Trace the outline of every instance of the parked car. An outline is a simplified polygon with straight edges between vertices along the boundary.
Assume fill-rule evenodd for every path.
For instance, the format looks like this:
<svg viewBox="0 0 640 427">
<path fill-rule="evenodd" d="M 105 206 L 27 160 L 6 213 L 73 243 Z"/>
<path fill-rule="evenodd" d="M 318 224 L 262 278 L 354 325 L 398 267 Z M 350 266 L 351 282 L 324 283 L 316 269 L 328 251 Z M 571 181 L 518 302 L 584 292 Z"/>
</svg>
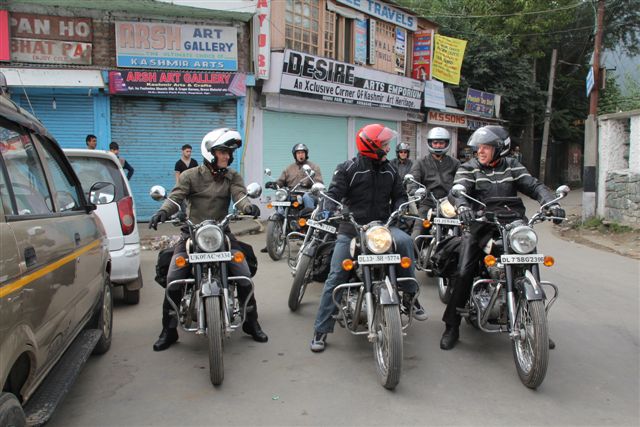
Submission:
<svg viewBox="0 0 640 427">
<path fill-rule="evenodd" d="M 95 212 L 95 204 L 86 200 L 79 180 L 61 149 L 39 121 L 5 97 L 0 72 L 0 243 L 0 393 L 0 426 L 41 424 L 47 421 L 75 379 L 81 367 L 91 353 L 103 354 L 110 348 L 112 333 L 112 288 L 110 278 L 111 263 L 104 229 Z M 91 200 L 96 203 L 111 203 L 115 195 L 115 185 L 98 181 L 90 189 Z"/>
<path fill-rule="evenodd" d="M 138 304 L 143 283 L 140 265 L 140 239 L 136 220 L 134 199 L 129 183 L 119 160 L 113 153 L 107 151 L 83 149 L 63 149 L 66 155 L 70 161 L 86 192 L 94 182 L 109 182 L 114 184 L 116 189 L 115 198 L 115 203 L 98 205 L 96 212 L 98 216 L 102 221 L 109 241 L 109 249 L 112 263 L 111 280 L 113 285 L 122 286 L 125 302 L 129 304 Z"/>
</svg>

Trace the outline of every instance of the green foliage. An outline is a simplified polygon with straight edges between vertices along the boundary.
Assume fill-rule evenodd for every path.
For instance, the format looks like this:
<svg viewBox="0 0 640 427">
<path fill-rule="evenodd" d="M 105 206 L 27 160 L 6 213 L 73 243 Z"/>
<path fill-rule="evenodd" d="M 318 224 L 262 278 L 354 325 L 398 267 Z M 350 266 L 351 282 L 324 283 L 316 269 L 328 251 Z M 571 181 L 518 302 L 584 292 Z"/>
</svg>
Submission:
<svg viewBox="0 0 640 427">
<path fill-rule="evenodd" d="M 599 98 L 599 102 L 598 109 L 600 114 L 602 114 L 640 109 L 640 82 L 630 74 L 624 76 L 626 80 L 627 94 L 623 95 L 619 87 L 617 76 L 613 73 L 607 73 L 606 82 L 606 89 L 602 91 L 603 95 Z M 638 66 L 636 76 L 640 73 L 640 66 Z"/>
<path fill-rule="evenodd" d="M 573 224 L 573 228 L 577 230 L 582 229 L 592 230 L 597 231 L 601 233 L 608 233 L 619 234 L 631 232 L 635 232 L 635 230 L 631 227 L 619 224 L 620 223 L 606 221 L 601 217 L 594 216 L 581 221 L 583 222 L 578 221 Z"/>
</svg>

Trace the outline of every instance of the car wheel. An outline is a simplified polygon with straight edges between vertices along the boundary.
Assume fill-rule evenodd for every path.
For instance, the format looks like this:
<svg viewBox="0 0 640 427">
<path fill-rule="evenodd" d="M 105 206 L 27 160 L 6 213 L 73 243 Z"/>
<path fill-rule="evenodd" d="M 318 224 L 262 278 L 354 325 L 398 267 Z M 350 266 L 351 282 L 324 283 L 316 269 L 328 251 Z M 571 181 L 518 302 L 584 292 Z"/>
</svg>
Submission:
<svg viewBox="0 0 640 427">
<path fill-rule="evenodd" d="M 21 427 L 26 426 L 26 418 L 23 409 L 15 395 L 7 392 L 2 392 L 0 395 L 0 426 L 15 427 Z"/>
<path fill-rule="evenodd" d="M 93 354 L 104 354 L 109 350 L 112 338 L 113 304 L 113 290 L 109 276 L 107 276 L 104 284 L 99 306 L 97 308 L 91 323 L 91 328 L 99 329 L 101 332 L 101 336 L 93 351 Z"/>
<path fill-rule="evenodd" d="M 123 286 L 123 298 L 125 303 L 129 305 L 135 305 L 139 303 L 140 297 L 140 290 L 142 287 L 142 276 L 140 268 L 138 270 L 138 277 L 132 282 Z M 135 283 L 137 289 L 131 290 L 128 289 L 128 286 Z"/>
</svg>

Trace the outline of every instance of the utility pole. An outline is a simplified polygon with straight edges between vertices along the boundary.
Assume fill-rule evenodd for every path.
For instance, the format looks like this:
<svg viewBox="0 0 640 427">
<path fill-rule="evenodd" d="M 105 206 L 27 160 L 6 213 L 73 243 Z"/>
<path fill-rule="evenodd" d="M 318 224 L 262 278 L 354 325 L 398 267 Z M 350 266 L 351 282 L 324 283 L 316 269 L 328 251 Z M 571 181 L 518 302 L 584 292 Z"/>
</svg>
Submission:
<svg viewBox="0 0 640 427">
<path fill-rule="evenodd" d="M 548 95 L 545 113 L 543 133 L 540 162 L 540 168 L 539 177 L 542 182 L 546 182 L 546 166 L 549 130 L 551 117 L 554 82 L 555 78 L 557 54 L 557 49 L 553 49 L 552 54 L 548 88 Z"/>
<path fill-rule="evenodd" d="M 601 48 L 605 5 L 605 0 L 598 0 L 597 19 L 597 26 L 595 40 L 593 64 L 594 84 L 590 96 L 590 102 L 589 115 L 585 123 L 585 141 L 584 150 L 583 183 L 582 220 L 596 215 L 597 179 L 596 171 L 597 160 L 598 140 L 597 117 L 597 110 L 599 94 L 600 78 L 600 52 Z"/>
</svg>

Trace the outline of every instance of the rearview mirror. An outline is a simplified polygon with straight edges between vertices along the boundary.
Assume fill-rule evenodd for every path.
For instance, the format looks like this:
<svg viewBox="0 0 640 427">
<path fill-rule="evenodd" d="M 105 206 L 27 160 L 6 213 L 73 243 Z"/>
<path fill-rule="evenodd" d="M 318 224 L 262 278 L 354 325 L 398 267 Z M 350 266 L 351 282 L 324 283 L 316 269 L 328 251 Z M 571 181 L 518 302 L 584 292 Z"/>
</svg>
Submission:
<svg viewBox="0 0 640 427">
<path fill-rule="evenodd" d="M 114 201 L 115 197 L 115 186 L 113 183 L 103 182 L 95 182 L 92 186 L 89 192 L 89 200 L 91 203 L 96 205 L 101 204 L 108 204 Z"/>
<path fill-rule="evenodd" d="M 153 200 L 158 201 L 164 200 L 166 197 L 166 190 L 163 186 L 159 185 L 155 185 L 151 187 L 149 195 Z"/>
<path fill-rule="evenodd" d="M 411 174 L 406 174 L 403 179 L 403 181 L 405 184 L 407 183 L 415 180 L 414 176 Z"/>
<path fill-rule="evenodd" d="M 260 196 L 262 192 L 262 187 L 257 183 L 254 182 L 249 184 L 246 188 L 247 194 L 250 198 L 256 198 Z"/>
<path fill-rule="evenodd" d="M 318 196 L 319 194 L 325 190 L 325 188 L 324 184 L 320 183 L 314 183 L 311 188 L 311 192 L 314 196 Z"/>
<path fill-rule="evenodd" d="M 451 190 L 451 194 L 455 197 L 463 197 L 466 193 L 466 189 L 463 185 L 459 184 L 457 184 L 453 186 Z"/>
<path fill-rule="evenodd" d="M 564 197 L 570 192 L 570 188 L 566 185 L 561 185 L 561 186 L 557 188 L 555 192 L 557 197 Z"/>
<path fill-rule="evenodd" d="M 269 168 L 267 168 L 264 170 L 264 174 L 268 176 L 271 176 L 272 172 Z"/>
</svg>

